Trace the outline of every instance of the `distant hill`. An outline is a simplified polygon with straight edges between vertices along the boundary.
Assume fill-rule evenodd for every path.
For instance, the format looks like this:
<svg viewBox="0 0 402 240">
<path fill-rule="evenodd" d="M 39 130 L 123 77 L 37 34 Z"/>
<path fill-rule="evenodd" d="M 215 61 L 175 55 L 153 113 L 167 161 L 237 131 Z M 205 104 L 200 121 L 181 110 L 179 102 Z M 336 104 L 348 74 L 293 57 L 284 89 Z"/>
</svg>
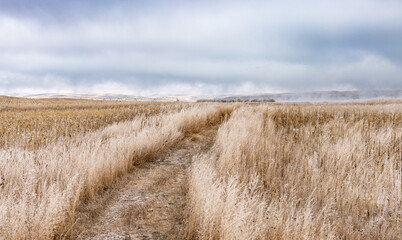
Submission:
<svg viewBox="0 0 402 240">
<path fill-rule="evenodd" d="M 337 101 L 366 100 L 372 99 L 383 98 L 402 98 L 402 89 L 398 90 L 383 90 L 349 91 L 316 91 L 312 92 L 292 93 L 267 94 L 251 95 L 228 96 L 215 99 L 228 100 L 238 99 L 259 100 L 265 100 L 272 99 L 278 102 L 303 102 L 307 101 L 311 102 L 332 101 L 330 102 Z"/>
<path fill-rule="evenodd" d="M 80 99 L 101 100 L 124 101 L 154 101 L 173 102 L 178 100 L 181 101 L 196 101 L 198 98 L 191 96 L 140 96 L 120 94 L 57 94 L 46 93 L 42 94 L 13 94 L 18 97 L 35 99 L 39 98 L 43 99 L 44 98 L 57 98 Z"/>
<path fill-rule="evenodd" d="M 118 94 L 39 94 L 14 94 L 13 96 L 35 99 L 42 98 L 59 98 L 80 99 L 103 100 L 128 101 L 156 101 L 173 102 L 178 100 L 187 102 L 202 101 L 261 101 L 292 102 L 323 102 L 321 101 L 337 102 L 357 100 L 365 100 L 383 98 L 387 99 L 390 98 L 402 98 L 402 89 L 395 90 L 372 90 L 350 91 L 318 91 L 295 93 L 286 93 L 246 95 L 197 96 L 142 96 Z"/>
</svg>

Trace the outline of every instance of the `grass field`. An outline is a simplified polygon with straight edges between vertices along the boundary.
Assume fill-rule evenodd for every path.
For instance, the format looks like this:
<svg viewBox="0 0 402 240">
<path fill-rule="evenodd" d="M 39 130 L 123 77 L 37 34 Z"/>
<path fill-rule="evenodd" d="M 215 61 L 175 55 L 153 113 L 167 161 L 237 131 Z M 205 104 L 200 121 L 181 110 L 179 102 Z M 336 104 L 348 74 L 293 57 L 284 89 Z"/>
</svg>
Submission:
<svg viewBox="0 0 402 240">
<path fill-rule="evenodd" d="M 89 200 L 112 183 L 118 177 L 130 171 L 133 167 L 153 158 L 176 143 L 189 132 L 196 131 L 204 126 L 223 119 L 231 111 L 231 107 L 211 105 L 171 104 L 156 104 L 152 103 L 138 104 L 114 104 L 95 104 L 58 106 L 55 110 L 53 103 L 43 108 L 21 109 L 20 105 L 15 109 L 10 107 L 2 111 L 2 128 L 3 150 L 0 151 L 0 227 L 1 237 L 6 239 L 43 238 L 63 238 L 68 236 L 74 223 L 74 212 L 78 204 Z M 27 140 L 27 136 L 34 136 L 34 141 Z"/>
<path fill-rule="evenodd" d="M 194 160 L 190 176 L 190 194 L 189 204 L 190 219 L 188 227 L 189 237 L 206 239 L 401 239 L 402 233 L 402 103 L 391 102 L 380 104 L 283 104 L 245 106 L 236 111 L 228 122 L 224 123 L 219 130 L 215 145 L 209 153 Z"/>
<path fill-rule="evenodd" d="M 2 97 L 0 107 L 0 239 L 57 239 L 70 238 L 75 226 L 77 208 L 98 198 L 121 177 L 136 171 L 135 168 L 162 155 L 182 140 L 196 138 L 196 133 L 219 127 L 213 147 L 201 155 L 194 155 L 188 174 L 188 187 L 181 188 L 187 197 L 183 214 L 174 214 L 184 217 L 187 239 L 402 239 L 402 101 L 376 101 L 356 103 L 256 103 L 244 104 L 216 103 L 143 103 L 58 99 L 37 100 Z M 125 213 L 127 217 L 137 214 Z"/>
</svg>

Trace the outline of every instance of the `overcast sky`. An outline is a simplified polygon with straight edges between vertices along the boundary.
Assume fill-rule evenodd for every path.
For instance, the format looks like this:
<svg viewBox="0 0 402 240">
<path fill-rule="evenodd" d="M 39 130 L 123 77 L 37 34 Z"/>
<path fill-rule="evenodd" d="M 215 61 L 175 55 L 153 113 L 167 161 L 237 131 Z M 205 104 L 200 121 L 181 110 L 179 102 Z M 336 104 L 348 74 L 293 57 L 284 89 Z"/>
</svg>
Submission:
<svg viewBox="0 0 402 240">
<path fill-rule="evenodd" d="M 27 94 L 44 93 L 114 93 L 144 95 L 190 95 L 241 94 L 327 90 L 392 89 L 402 89 L 402 0 L 316 0 L 293 0 L 237 1 L 233 0 L 197 1 L 172 0 L 168 1 L 141 0 L 137 1 L 100 0 L 96 1 L 82 0 L 0 0 L 0 94 L 23 93 Z"/>
</svg>

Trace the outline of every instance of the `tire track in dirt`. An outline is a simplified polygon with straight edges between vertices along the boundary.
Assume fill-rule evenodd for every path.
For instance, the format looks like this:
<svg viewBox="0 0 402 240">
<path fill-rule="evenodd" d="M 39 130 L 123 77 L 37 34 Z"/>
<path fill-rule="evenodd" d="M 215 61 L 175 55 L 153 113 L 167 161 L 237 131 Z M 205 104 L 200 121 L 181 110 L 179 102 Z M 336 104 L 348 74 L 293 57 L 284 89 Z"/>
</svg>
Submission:
<svg viewBox="0 0 402 240">
<path fill-rule="evenodd" d="M 213 126 L 198 133 L 186 137 L 175 147 L 156 160 L 146 163 L 120 179 L 99 198 L 81 207 L 77 213 L 77 220 L 72 238 L 85 239 L 176 239 L 185 237 L 185 215 L 187 188 L 187 170 L 191 163 L 192 157 L 208 150 L 212 145 L 219 126 Z"/>
</svg>

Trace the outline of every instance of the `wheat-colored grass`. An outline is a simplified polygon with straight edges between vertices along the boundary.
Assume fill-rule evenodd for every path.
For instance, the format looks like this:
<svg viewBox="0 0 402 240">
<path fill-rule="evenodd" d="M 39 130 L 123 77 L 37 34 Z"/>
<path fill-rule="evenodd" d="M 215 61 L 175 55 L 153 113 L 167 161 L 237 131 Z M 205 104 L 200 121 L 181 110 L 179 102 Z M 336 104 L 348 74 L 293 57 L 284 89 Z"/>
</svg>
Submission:
<svg viewBox="0 0 402 240">
<path fill-rule="evenodd" d="M 212 104 L 178 106 L 174 104 L 154 106 L 150 103 L 149 108 L 159 108 L 154 115 L 136 114 L 130 120 L 94 129 L 93 131 L 60 138 L 53 142 L 49 142 L 33 149 L 26 145 L 9 145 L 0 152 L 0 239 L 43 239 L 68 237 L 74 225 L 75 220 L 74 213 L 77 206 L 94 197 L 105 188 L 111 185 L 116 178 L 132 170 L 134 166 L 155 157 L 181 140 L 185 135 L 211 124 L 221 121 L 232 111 L 233 106 Z M 40 124 L 48 118 L 41 118 Z M 63 128 L 58 123 L 54 126 Z M 67 129 L 72 132 L 72 127 Z M 71 108 L 68 112 L 74 112 Z"/>
<path fill-rule="evenodd" d="M 231 119 L 219 129 L 215 145 L 209 153 L 194 160 L 190 175 L 188 237 L 202 239 L 402 239 L 402 103 L 397 101 L 383 102 L 335 104 L 285 104 L 251 105 L 243 107 L 233 113 Z"/>
<path fill-rule="evenodd" d="M 69 138 L 103 128 L 108 125 L 131 120 L 140 115 L 147 117 L 169 111 L 179 111 L 190 106 L 186 104 L 156 103 L 132 103 L 82 100 L 70 100 L 71 102 L 62 99 L 56 100 L 44 99 L 42 104 L 31 105 L 19 103 L 30 100 L 16 98 L 16 103 L 5 105 L 0 105 L 0 149 L 6 149 L 9 147 L 15 147 L 35 149 L 63 138 Z"/>
<path fill-rule="evenodd" d="M 68 104 L 83 104 L 85 103 L 92 104 L 96 103 L 103 104 L 107 102 L 111 103 L 116 104 L 116 102 L 110 101 L 92 100 L 82 99 L 60 98 L 25 98 L 6 96 L 0 96 L 0 105 L 2 108 L 7 107 L 22 107 L 37 106 L 41 105 L 45 106 L 54 105 L 60 105 L 60 106 Z"/>
<path fill-rule="evenodd" d="M 385 100 L 358 103 L 243 104 L 220 128 L 214 146 L 207 154 L 194 158 L 189 177 L 187 238 L 213 239 L 402 239 L 402 102 Z M 239 105 L 209 104 L 125 103 L 71 100 L 28 102 L 22 99 L 6 99 L 0 108 L 0 239 L 44 239 L 69 237 L 75 222 L 75 208 L 98 196 L 118 178 L 143 162 L 157 157 L 182 139 L 223 120 Z"/>
</svg>

